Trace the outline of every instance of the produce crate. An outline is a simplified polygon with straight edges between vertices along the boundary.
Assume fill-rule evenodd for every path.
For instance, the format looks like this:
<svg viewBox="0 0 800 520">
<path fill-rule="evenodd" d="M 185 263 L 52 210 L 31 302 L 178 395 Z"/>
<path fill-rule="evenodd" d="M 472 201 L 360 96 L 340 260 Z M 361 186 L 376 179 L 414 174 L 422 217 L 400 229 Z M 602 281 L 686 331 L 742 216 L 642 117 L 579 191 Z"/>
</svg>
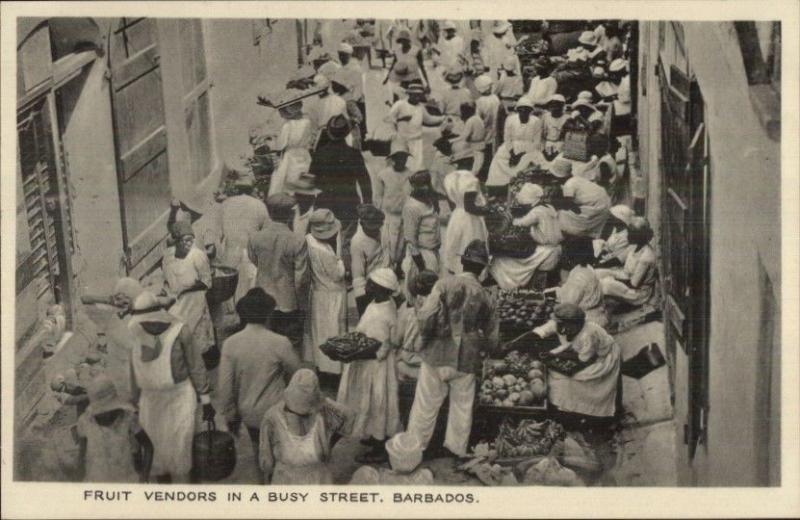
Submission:
<svg viewBox="0 0 800 520">
<path fill-rule="evenodd" d="M 515 413 L 525 414 L 542 412 L 547 410 L 548 402 L 546 395 L 539 399 L 531 396 L 534 400 L 525 404 L 516 404 L 512 406 L 506 406 L 484 403 L 482 398 L 483 394 L 483 386 L 486 381 L 491 381 L 492 377 L 505 379 L 509 374 L 515 377 L 516 382 L 508 385 L 512 388 L 519 388 L 519 390 L 511 391 L 507 387 L 503 387 L 509 396 L 513 393 L 531 392 L 530 386 L 533 381 L 539 379 L 530 379 L 526 376 L 518 378 L 512 374 L 511 359 L 513 353 L 502 360 L 488 359 L 484 361 L 481 379 L 481 390 L 479 396 L 480 407 L 490 412 Z M 544 388 L 546 392 L 548 379 L 546 366 L 537 360 L 530 358 L 528 366 L 524 371 L 529 373 L 535 370 L 541 372 L 541 379 L 544 384 Z M 497 368 L 502 366 L 507 369 Z M 518 382 L 522 380 L 522 385 Z"/>
<path fill-rule="evenodd" d="M 554 301 L 546 298 L 541 292 L 527 289 L 517 289 L 510 291 L 501 291 L 499 298 L 500 334 L 501 341 L 505 343 L 533 330 L 534 328 L 544 324 L 550 317 Z"/>
</svg>

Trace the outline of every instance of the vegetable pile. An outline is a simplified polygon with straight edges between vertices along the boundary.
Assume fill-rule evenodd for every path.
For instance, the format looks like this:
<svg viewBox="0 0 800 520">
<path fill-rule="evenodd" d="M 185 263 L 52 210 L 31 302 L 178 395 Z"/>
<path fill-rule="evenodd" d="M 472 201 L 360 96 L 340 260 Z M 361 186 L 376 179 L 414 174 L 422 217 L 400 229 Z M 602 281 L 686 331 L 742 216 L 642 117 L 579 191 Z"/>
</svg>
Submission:
<svg viewBox="0 0 800 520">
<path fill-rule="evenodd" d="M 488 361 L 484 371 L 484 379 L 481 385 L 479 401 L 482 405 L 508 407 L 542 407 L 547 396 L 546 371 L 545 365 L 537 360 L 533 360 L 526 354 L 521 354 L 516 351 L 512 351 L 502 360 Z"/>
<path fill-rule="evenodd" d="M 320 350 L 327 356 L 334 361 L 347 363 L 352 361 L 374 359 L 382 343 L 359 332 L 351 332 L 340 336 L 330 338 L 320 346 Z"/>
<path fill-rule="evenodd" d="M 523 419 L 515 426 L 508 420 L 501 423 L 499 433 L 493 444 L 499 458 L 529 457 L 545 455 L 549 454 L 556 443 L 565 440 L 566 432 L 561 424 L 549 419 L 541 422 L 530 419 Z"/>
</svg>

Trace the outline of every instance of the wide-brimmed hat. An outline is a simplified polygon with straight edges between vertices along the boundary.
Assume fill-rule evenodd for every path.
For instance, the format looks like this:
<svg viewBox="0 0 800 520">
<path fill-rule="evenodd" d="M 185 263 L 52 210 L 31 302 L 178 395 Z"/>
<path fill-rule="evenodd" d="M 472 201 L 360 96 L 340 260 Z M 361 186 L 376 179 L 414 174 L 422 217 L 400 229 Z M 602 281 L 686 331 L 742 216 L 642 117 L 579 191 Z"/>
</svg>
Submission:
<svg viewBox="0 0 800 520">
<path fill-rule="evenodd" d="M 581 98 L 577 98 L 576 101 L 571 104 L 571 108 L 574 109 L 581 107 L 585 107 L 590 108 L 593 110 L 597 110 L 591 102 L 591 101 Z"/>
<path fill-rule="evenodd" d="M 368 279 L 382 287 L 393 292 L 397 291 L 399 287 L 397 276 L 393 270 L 389 268 L 379 268 L 374 270 L 369 274 Z"/>
<path fill-rule="evenodd" d="M 340 53 L 352 55 L 354 50 L 352 46 L 349 43 L 345 42 L 341 42 L 337 50 Z"/>
<path fill-rule="evenodd" d="M 525 183 L 516 196 L 516 201 L 521 204 L 534 206 L 539 203 L 544 195 L 543 187 L 533 183 Z"/>
<path fill-rule="evenodd" d="M 87 412 L 92 416 L 120 409 L 134 411 L 134 407 L 119 396 L 116 386 L 110 377 L 104 373 L 99 373 L 87 386 L 87 393 L 89 401 Z"/>
<path fill-rule="evenodd" d="M 400 30 L 399 30 L 397 35 L 395 39 L 397 41 L 405 40 L 410 42 L 411 40 L 411 34 L 409 30 L 407 29 L 402 29 Z"/>
<path fill-rule="evenodd" d="M 493 83 L 492 78 L 486 74 L 482 74 L 475 79 L 474 84 L 475 89 L 481 94 L 485 93 L 489 89 L 490 89 Z"/>
<path fill-rule="evenodd" d="M 442 30 L 456 30 L 456 27 L 455 23 L 450 20 L 447 20 L 442 23 Z"/>
<path fill-rule="evenodd" d="M 393 74 L 396 76 L 397 80 L 401 82 L 409 80 L 413 77 L 413 72 L 409 65 L 405 63 L 397 63 L 392 70 Z"/>
<path fill-rule="evenodd" d="M 390 159 L 397 155 L 404 155 L 407 157 L 411 155 L 406 140 L 398 138 L 391 140 L 390 152 L 386 159 Z"/>
<path fill-rule="evenodd" d="M 547 104 L 556 104 L 554 103 L 566 104 L 566 100 L 564 96 L 560 94 L 552 94 L 548 99 L 546 103 Z"/>
<path fill-rule="evenodd" d="M 621 58 L 617 58 L 610 63 L 608 70 L 611 72 L 618 72 L 626 70 L 628 65 L 627 60 Z"/>
<path fill-rule="evenodd" d="M 512 26 L 512 24 L 506 20 L 498 20 L 493 23 L 492 32 L 495 34 L 502 34 L 508 31 Z"/>
<path fill-rule="evenodd" d="M 572 163 L 565 159 L 559 158 L 550 163 L 548 170 L 554 176 L 558 178 L 565 178 L 569 177 L 572 173 Z"/>
<path fill-rule="evenodd" d="M 291 195 L 284 193 L 277 193 L 268 197 L 266 201 L 266 205 L 269 213 L 286 213 L 291 211 L 296 204 L 295 198 Z"/>
<path fill-rule="evenodd" d="M 435 272 L 425 269 L 427 270 L 420 271 L 417 275 L 413 277 L 409 285 L 409 289 L 412 295 L 416 295 L 429 294 L 438 280 L 438 276 Z"/>
<path fill-rule="evenodd" d="M 483 240 L 475 239 L 470 242 L 466 247 L 462 255 L 461 254 L 462 260 L 466 260 L 477 264 L 486 266 L 489 262 L 489 256 L 487 246 Z"/>
<path fill-rule="evenodd" d="M 285 405 L 291 412 L 301 415 L 308 415 L 318 410 L 323 400 L 317 375 L 312 370 L 305 368 L 301 368 L 295 372 L 291 378 L 289 383 L 284 391 L 284 401 Z"/>
<path fill-rule="evenodd" d="M 402 432 L 393 436 L 385 445 L 391 467 L 394 471 L 402 473 L 409 473 L 415 470 L 419 466 L 422 461 L 423 455 L 423 448 L 418 438 L 411 432 Z"/>
<path fill-rule="evenodd" d="M 611 207 L 609 211 L 613 216 L 621 221 L 626 225 L 630 225 L 631 220 L 635 214 L 632 208 L 628 207 L 630 206 L 620 204 Z"/>
<path fill-rule="evenodd" d="M 139 323 L 151 322 L 166 323 L 172 323 L 177 319 L 164 310 L 162 305 L 158 298 L 150 291 L 145 290 L 133 300 L 130 313 L 136 317 Z"/>
<path fill-rule="evenodd" d="M 461 140 L 457 140 L 452 142 L 452 152 L 450 158 L 450 164 L 456 163 L 461 160 L 474 157 L 474 152 L 470 145 L 465 141 Z"/>
<path fill-rule="evenodd" d="M 327 240 L 334 236 L 340 231 L 341 225 L 330 209 L 324 208 L 314 210 L 309 219 L 309 231 L 314 238 L 321 240 Z"/>
<path fill-rule="evenodd" d="M 579 43 L 585 45 L 589 45 L 596 46 L 598 42 L 598 38 L 596 34 L 592 31 L 583 31 L 579 37 Z"/>
<path fill-rule="evenodd" d="M 346 116 L 339 114 L 330 119 L 327 124 L 326 131 L 329 137 L 333 140 L 343 140 L 350 134 L 351 130 L 350 122 Z"/>
<path fill-rule="evenodd" d="M 517 58 L 515 54 L 511 54 L 506 56 L 503 60 L 502 65 L 503 70 L 510 72 L 515 71 L 517 66 Z"/>
<path fill-rule="evenodd" d="M 463 68 L 456 64 L 449 66 L 445 73 L 444 78 L 447 82 L 452 83 L 459 83 L 463 77 Z"/>
</svg>

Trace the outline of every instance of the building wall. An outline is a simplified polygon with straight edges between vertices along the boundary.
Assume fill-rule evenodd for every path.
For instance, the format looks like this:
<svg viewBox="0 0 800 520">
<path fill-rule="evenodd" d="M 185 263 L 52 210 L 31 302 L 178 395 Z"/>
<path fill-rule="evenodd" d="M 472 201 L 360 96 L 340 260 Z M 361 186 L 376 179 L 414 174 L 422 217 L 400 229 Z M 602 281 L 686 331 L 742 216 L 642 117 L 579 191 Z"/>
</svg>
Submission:
<svg viewBox="0 0 800 520">
<path fill-rule="evenodd" d="M 780 302 L 780 217 L 780 143 L 769 139 L 752 107 L 737 37 L 731 23 L 688 23 L 683 25 L 690 70 L 696 75 L 706 106 L 706 125 L 710 146 L 711 176 L 711 283 L 709 406 L 707 438 L 690 463 L 684 449 L 679 449 L 680 475 L 684 484 L 745 486 L 775 484 L 777 461 L 770 461 L 779 451 L 779 386 L 776 380 L 779 366 Z M 659 130 L 653 123 L 659 111 L 657 83 L 650 79 L 647 99 L 640 99 L 641 106 L 647 107 L 649 124 L 641 127 L 642 141 L 646 141 L 651 187 L 660 182 L 658 165 Z M 676 425 L 682 429 L 686 411 L 686 369 L 681 359 L 676 359 Z M 658 50 L 656 23 L 650 25 L 648 46 Z M 647 200 L 652 212 L 658 203 L 651 193 Z"/>
</svg>

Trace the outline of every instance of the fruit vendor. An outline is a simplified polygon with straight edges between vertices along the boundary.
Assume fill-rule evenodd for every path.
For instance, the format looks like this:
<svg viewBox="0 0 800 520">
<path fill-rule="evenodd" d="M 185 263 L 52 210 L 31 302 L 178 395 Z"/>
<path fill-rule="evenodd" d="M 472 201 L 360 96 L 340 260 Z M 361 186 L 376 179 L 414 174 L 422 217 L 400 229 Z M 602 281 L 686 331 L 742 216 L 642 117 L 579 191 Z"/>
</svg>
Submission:
<svg viewBox="0 0 800 520">
<path fill-rule="evenodd" d="M 591 239 L 583 237 L 569 240 L 563 244 L 562 268 L 569 271 L 566 281 L 559 287 L 554 289 L 558 300 L 562 303 L 572 303 L 579 306 L 586 314 L 586 319 L 605 328 L 608 321 L 601 284 L 592 264 L 594 260 L 594 251 Z"/>
<path fill-rule="evenodd" d="M 558 411 L 608 419 L 616 414 L 616 399 L 621 360 L 620 349 L 613 337 L 598 325 L 586 320 L 586 315 L 580 307 L 571 303 L 561 303 L 554 308 L 553 319 L 541 326 L 534 329 L 534 333 L 542 338 L 557 335 L 562 344 L 549 352 L 548 356 L 562 356 L 574 359 L 588 365 L 571 376 L 560 373 L 554 369 L 549 370 L 549 401 Z"/>
<path fill-rule="evenodd" d="M 132 385 L 133 402 L 138 404 L 140 424 L 153 444 L 152 473 L 159 482 L 187 482 L 192 466 L 192 440 L 194 435 L 198 398 L 202 406 L 202 417 L 204 421 L 213 421 L 215 412 L 210 400 L 209 380 L 200 349 L 191 330 L 186 324 L 162 309 L 157 298 L 150 292 L 144 291 L 134 300 L 128 325 L 136 343 L 131 351 Z"/>
<path fill-rule="evenodd" d="M 526 183 L 519 191 L 516 198 L 517 203 L 528 210 L 524 215 L 511 221 L 514 226 L 530 228 L 530 237 L 536 244 L 536 250 L 528 258 L 515 258 L 497 255 L 493 256 L 490 268 L 490 273 L 502 289 L 509 290 L 525 286 L 530 282 L 536 271 L 551 271 L 557 267 L 561 252 L 561 243 L 563 239 L 556 211 L 549 202 L 544 199 L 544 191 L 538 184 Z"/>
<path fill-rule="evenodd" d="M 497 346 L 499 329 L 495 301 L 478 279 L 488 264 L 488 251 L 484 242 L 477 240 L 467 246 L 461 258 L 463 273 L 438 280 L 418 313 L 422 343 L 420 353 L 422 361 L 407 430 L 417 436 L 423 448 L 427 447 L 433 433 L 440 407 L 449 393 L 449 411 L 444 447 L 459 458 L 465 456 L 472 423 L 473 402 L 475 398 L 476 376 L 482 353 L 493 350 Z"/>
<path fill-rule="evenodd" d="M 598 269 L 597 273 L 600 278 L 604 296 L 634 306 L 638 306 L 650 302 L 655 295 L 655 286 L 657 278 L 657 262 L 655 253 L 650 243 L 653 238 L 653 231 L 646 219 L 639 217 L 633 217 L 628 228 L 628 240 L 632 247 L 629 252 L 623 267 L 615 269 Z"/>
<path fill-rule="evenodd" d="M 354 418 L 353 412 L 322 395 L 317 375 L 311 370 L 303 368 L 295 372 L 283 394 L 283 398 L 268 410 L 261 423 L 259 439 L 259 463 L 268 484 L 305 485 L 333 484 L 333 477 L 329 464 L 332 448 L 341 437 L 350 433 Z"/>
<path fill-rule="evenodd" d="M 370 451 L 356 458 L 359 463 L 375 463 L 387 461 L 384 443 L 401 429 L 398 401 L 398 383 L 395 364 L 395 352 L 400 342 L 401 336 L 397 328 L 397 308 L 392 296 L 400 287 L 393 269 L 377 268 L 369 274 L 366 290 L 372 301 L 367 307 L 355 330 L 381 343 L 375 359 L 356 360 L 344 365 L 336 400 L 356 413 L 352 435 L 371 447 Z"/>
</svg>

